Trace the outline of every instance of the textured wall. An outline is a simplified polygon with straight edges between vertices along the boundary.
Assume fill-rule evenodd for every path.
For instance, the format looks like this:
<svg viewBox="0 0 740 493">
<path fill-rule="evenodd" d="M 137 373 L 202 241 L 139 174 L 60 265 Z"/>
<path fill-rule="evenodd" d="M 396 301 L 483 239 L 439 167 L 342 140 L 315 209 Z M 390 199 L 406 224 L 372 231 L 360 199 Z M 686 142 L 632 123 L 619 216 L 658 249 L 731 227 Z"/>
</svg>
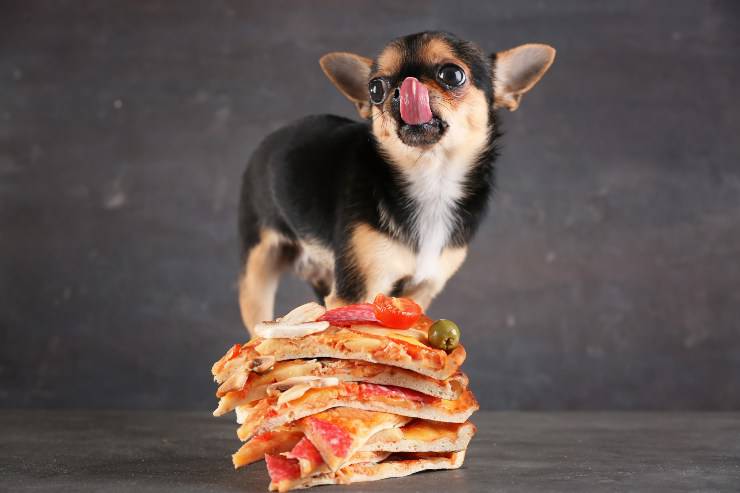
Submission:
<svg viewBox="0 0 740 493">
<path fill-rule="evenodd" d="M 607 408 L 632 409 L 740 409 L 740 107 L 740 9 L 736 2 L 426 2 L 335 2 L 315 2 L 4 2 L 0 8 L 0 406 L 212 407 L 211 364 L 229 345 L 243 338 L 236 301 L 237 248 L 235 218 L 239 176 L 249 154 L 264 134 L 299 116 L 325 111 L 352 116 L 352 108 L 323 77 L 316 60 L 326 51 L 345 50 L 373 55 L 392 37 L 430 28 L 447 29 L 495 51 L 532 40 L 551 43 L 559 49 L 555 65 L 516 113 L 504 115 L 505 135 L 494 206 L 462 269 L 432 307 L 432 314 L 459 320 L 470 355 L 466 367 L 483 404 L 489 408 L 558 409 Z M 281 311 L 310 297 L 308 288 L 288 277 L 280 290 L 278 305 Z"/>
</svg>

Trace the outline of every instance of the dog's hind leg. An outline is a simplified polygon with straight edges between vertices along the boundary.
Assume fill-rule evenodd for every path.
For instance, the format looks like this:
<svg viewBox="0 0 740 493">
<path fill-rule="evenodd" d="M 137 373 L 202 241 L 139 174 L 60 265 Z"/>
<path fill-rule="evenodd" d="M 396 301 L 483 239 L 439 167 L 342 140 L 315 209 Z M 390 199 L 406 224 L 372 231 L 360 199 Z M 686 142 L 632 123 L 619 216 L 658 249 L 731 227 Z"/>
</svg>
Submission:
<svg viewBox="0 0 740 493">
<path fill-rule="evenodd" d="M 248 248 L 244 255 L 244 266 L 239 282 L 239 301 L 242 319 L 251 336 L 254 336 L 254 327 L 259 322 L 273 319 L 274 301 L 281 273 L 289 262 L 287 249 L 284 241 L 278 233 L 269 229 L 261 229 L 258 241 Z"/>
</svg>

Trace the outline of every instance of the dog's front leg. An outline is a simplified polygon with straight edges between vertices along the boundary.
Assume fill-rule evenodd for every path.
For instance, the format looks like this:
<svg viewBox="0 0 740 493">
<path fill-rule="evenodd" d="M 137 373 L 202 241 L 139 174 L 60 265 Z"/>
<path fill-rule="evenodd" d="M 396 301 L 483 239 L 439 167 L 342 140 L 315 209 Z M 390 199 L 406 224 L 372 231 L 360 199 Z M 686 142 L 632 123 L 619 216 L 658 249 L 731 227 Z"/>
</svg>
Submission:
<svg viewBox="0 0 740 493">
<path fill-rule="evenodd" d="M 335 278 L 331 293 L 324 301 L 328 309 L 349 304 L 372 300 L 378 293 L 390 294 L 398 280 L 412 275 L 415 263 L 414 253 L 406 246 L 364 223 L 352 227 L 345 243 L 337 249 L 338 253 L 335 260 Z"/>
<path fill-rule="evenodd" d="M 421 306 L 425 312 L 436 296 L 444 287 L 449 278 L 457 271 L 462 264 L 467 254 L 467 247 L 458 247 L 456 248 L 445 248 L 439 258 L 436 271 L 432 277 L 421 281 L 415 284 L 411 284 L 403 291 L 402 295 L 412 299 Z"/>
</svg>

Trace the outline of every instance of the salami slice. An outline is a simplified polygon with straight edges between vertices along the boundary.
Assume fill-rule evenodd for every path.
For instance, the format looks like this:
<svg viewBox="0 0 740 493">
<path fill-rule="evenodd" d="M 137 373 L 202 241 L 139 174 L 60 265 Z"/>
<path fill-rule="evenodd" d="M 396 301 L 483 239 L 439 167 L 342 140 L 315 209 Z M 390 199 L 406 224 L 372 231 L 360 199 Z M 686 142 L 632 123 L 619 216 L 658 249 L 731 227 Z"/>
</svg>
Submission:
<svg viewBox="0 0 740 493">
<path fill-rule="evenodd" d="M 430 403 L 435 402 L 440 399 L 427 395 L 417 391 L 400 387 L 389 385 L 382 385 L 376 384 L 360 383 L 360 393 L 363 398 L 370 399 L 375 396 L 380 396 L 413 401 L 424 403 Z"/>
<path fill-rule="evenodd" d="M 284 480 L 292 480 L 300 478 L 300 468 L 297 460 L 284 457 L 280 455 L 274 455 L 266 454 L 265 459 L 268 473 L 273 483 L 278 483 Z"/>
<path fill-rule="evenodd" d="M 305 424 L 310 427 L 312 432 L 328 445 L 333 455 L 337 457 L 346 458 L 349 450 L 352 444 L 352 437 L 338 426 L 334 424 L 317 418 L 310 417 L 306 419 Z"/>
<path fill-rule="evenodd" d="M 285 454 L 286 457 L 294 459 L 303 459 L 309 462 L 311 466 L 315 469 L 316 467 L 324 462 L 319 452 L 310 440 L 304 436 L 293 448 L 291 451 Z"/>
<path fill-rule="evenodd" d="M 353 325 L 370 324 L 380 325 L 376 317 L 374 311 L 374 305 L 369 303 L 360 303 L 337 308 L 328 311 L 317 320 L 322 321 L 329 321 L 333 326 L 348 327 Z"/>
</svg>

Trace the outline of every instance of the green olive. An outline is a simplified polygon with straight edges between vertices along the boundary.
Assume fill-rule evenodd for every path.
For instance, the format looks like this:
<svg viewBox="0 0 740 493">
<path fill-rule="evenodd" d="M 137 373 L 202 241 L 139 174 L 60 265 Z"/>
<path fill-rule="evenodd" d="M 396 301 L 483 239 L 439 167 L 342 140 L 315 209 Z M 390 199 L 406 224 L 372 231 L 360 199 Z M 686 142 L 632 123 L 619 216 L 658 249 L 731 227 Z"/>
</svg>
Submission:
<svg viewBox="0 0 740 493">
<path fill-rule="evenodd" d="M 441 319 L 433 323 L 429 329 L 428 334 L 428 339 L 431 346 L 448 352 L 454 349 L 458 346 L 460 338 L 460 330 L 457 324 L 449 320 Z"/>
</svg>

